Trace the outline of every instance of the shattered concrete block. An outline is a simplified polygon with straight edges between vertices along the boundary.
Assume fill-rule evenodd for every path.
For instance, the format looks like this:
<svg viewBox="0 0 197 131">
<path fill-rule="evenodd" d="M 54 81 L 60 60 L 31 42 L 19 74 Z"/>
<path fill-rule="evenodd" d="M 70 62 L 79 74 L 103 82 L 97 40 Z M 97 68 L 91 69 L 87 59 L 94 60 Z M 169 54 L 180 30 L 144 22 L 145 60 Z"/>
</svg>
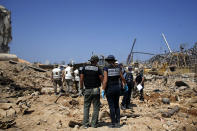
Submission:
<svg viewBox="0 0 197 131">
<path fill-rule="evenodd" d="M 2 109 L 0 109 L 0 118 L 5 118 L 6 116 L 6 111 Z"/>
<path fill-rule="evenodd" d="M 54 93 L 54 88 L 42 88 L 41 91 L 42 94 L 50 94 Z"/>
<path fill-rule="evenodd" d="M 7 118 L 8 117 L 15 117 L 16 115 L 16 111 L 12 108 L 10 108 L 10 109 L 6 111 Z"/>
</svg>

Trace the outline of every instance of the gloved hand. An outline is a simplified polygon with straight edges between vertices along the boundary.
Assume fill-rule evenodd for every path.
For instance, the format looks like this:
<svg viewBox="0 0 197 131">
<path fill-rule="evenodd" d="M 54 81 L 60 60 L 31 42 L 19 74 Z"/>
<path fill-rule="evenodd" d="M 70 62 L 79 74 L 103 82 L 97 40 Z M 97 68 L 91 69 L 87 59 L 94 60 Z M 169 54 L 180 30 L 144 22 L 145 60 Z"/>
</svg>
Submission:
<svg viewBox="0 0 197 131">
<path fill-rule="evenodd" d="M 105 91 L 103 90 L 102 89 L 101 94 L 102 98 L 104 99 L 105 98 L 104 94 L 105 96 Z"/>
<path fill-rule="evenodd" d="M 128 87 L 127 84 L 125 84 L 124 89 L 125 93 L 126 92 L 128 91 Z"/>
</svg>

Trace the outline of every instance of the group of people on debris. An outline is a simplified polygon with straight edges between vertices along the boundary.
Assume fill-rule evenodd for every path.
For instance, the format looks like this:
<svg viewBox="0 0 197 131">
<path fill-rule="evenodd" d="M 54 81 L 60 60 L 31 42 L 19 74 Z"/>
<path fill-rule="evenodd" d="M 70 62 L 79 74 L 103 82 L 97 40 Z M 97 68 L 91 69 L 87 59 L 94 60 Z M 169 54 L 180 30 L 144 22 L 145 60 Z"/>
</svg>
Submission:
<svg viewBox="0 0 197 131">
<path fill-rule="evenodd" d="M 98 56 L 94 55 L 89 61 L 92 64 L 81 67 L 73 72 L 72 69 L 72 65 L 68 65 L 63 71 L 61 67 L 53 69 L 52 74 L 52 78 L 54 85 L 56 95 L 57 93 L 57 84 L 59 84 L 61 88 L 60 92 L 63 92 L 62 85 L 60 84 L 62 80 L 66 82 L 67 90 L 69 92 L 71 91 L 73 80 L 72 73 L 74 74 L 75 78 L 74 81 L 79 83 L 76 83 L 79 94 L 84 94 L 84 109 L 83 128 L 87 128 L 90 126 L 95 128 L 98 127 L 98 119 L 100 107 L 100 92 L 103 99 L 107 98 L 108 106 L 109 104 L 111 123 L 110 128 L 116 128 L 120 127 L 120 114 L 119 99 L 122 94 L 123 98 L 121 104 L 121 109 L 123 110 L 132 108 L 131 102 L 131 94 L 133 89 L 135 85 L 142 87 L 139 91 L 140 91 L 140 101 L 144 101 L 143 93 L 144 83 L 143 70 L 137 72 L 135 81 L 133 75 L 132 66 L 128 66 L 128 71 L 125 71 L 123 65 L 117 63 L 117 61 L 113 55 L 110 55 L 104 60 L 109 64 L 102 69 L 97 65 L 99 60 Z M 93 111 L 91 123 L 89 123 L 89 114 L 91 103 L 93 104 Z M 57 70 L 63 74 L 57 73 Z M 61 79 L 56 80 L 57 77 Z M 99 90 L 101 86 L 101 91 Z"/>
<path fill-rule="evenodd" d="M 56 95 L 58 94 L 57 90 L 57 86 L 61 87 L 60 88 L 59 94 L 60 93 L 65 93 L 64 89 L 63 91 L 64 84 L 66 87 L 66 93 L 73 93 L 73 84 L 75 84 L 76 90 L 79 93 L 80 92 L 79 87 L 80 86 L 79 83 L 80 79 L 79 74 L 79 70 L 77 69 L 76 68 L 73 72 L 73 65 L 69 63 L 67 67 L 64 70 L 64 66 L 61 65 L 59 66 L 56 65 L 54 69 L 52 71 L 51 79 L 53 83 L 54 91 Z"/>
</svg>

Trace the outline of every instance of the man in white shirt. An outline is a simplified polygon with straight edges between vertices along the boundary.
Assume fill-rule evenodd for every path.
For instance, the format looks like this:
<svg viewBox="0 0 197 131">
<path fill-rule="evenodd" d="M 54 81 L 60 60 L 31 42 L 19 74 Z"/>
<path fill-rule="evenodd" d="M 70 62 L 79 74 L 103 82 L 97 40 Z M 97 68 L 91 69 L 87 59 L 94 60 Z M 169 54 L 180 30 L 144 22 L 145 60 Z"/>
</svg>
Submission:
<svg viewBox="0 0 197 131">
<path fill-rule="evenodd" d="M 73 69 L 72 64 L 68 64 L 68 65 L 64 71 L 63 76 L 63 81 L 65 82 L 67 90 L 66 88 L 66 91 L 67 93 L 71 93 L 72 92 L 73 80 L 74 79 L 73 74 Z"/>
<path fill-rule="evenodd" d="M 55 66 L 55 67 L 52 71 L 51 79 L 53 83 L 54 91 L 56 95 L 58 94 L 57 91 L 57 84 L 60 88 L 60 93 L 63 89 L 62 88 L 62 70 L 60 69 L 60 65 L 59 67 Z"/>
<path fill-rule="evenodd" d="M 75 82 L 74 80 L 75 84 L 77 93 L 78 93 L 80 88 L 79 87 L 79 70 L 77 69 L 74 70 L 74 74 L 75 80 L 74 78 Z"/>
</svg>

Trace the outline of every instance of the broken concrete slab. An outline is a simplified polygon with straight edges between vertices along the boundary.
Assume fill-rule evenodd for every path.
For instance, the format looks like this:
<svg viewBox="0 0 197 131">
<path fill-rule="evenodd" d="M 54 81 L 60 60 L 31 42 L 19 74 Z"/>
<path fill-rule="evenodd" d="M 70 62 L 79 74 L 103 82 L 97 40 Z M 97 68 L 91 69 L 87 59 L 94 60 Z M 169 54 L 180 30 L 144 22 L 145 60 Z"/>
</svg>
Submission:
<svg viewBox="0 0 197 131">
<path fill-rule="evenodd" d="M 16 105 L 13 103 L 0 103 L 0 109 L 8 110 L 9 109 L 13 107 L 14 106 Z"/>
<path fill-rule="evenodd" d="M 178 112 L 180 109 L 178 106 L 175 106 L 175 107 L 168 111 L 169 112 L 164 112 L 162 113 L 162 117 L 166 117 L 167 118 L 171 117 L 174 113 Z"/>
<path fill-rule="evenodd" d="M 16 115 L 16 111 L 12 108 L 10 108 L 10 109 L 6 111 L 6 116 L 9 117 L 15 117 Z"/>
</svg>

